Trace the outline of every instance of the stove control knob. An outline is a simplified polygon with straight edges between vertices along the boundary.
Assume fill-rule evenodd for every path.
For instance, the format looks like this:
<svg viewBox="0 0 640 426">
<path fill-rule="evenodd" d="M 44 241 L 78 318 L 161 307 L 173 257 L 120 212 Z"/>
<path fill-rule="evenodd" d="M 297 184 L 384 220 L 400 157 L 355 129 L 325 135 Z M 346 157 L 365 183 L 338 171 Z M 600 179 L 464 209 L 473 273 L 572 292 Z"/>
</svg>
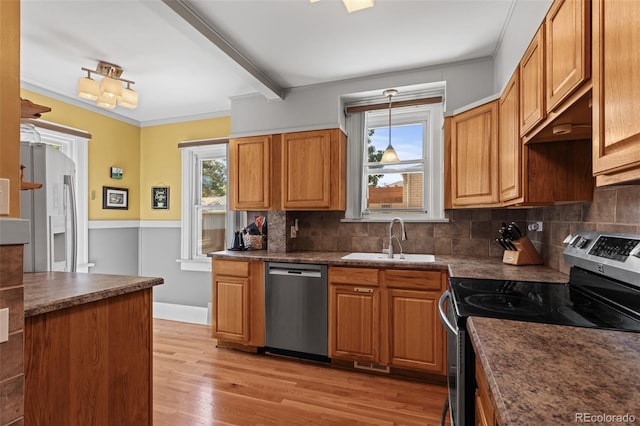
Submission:
<svg viewBox="0 0 640 426">
<path fill-rule="evenodd" d="M 588 244 L 589 240 L 583 237 L 579 237 L 581 238 L 576 242 L 575 246 L 579 248 L 583 248 Z"/>
</svg>

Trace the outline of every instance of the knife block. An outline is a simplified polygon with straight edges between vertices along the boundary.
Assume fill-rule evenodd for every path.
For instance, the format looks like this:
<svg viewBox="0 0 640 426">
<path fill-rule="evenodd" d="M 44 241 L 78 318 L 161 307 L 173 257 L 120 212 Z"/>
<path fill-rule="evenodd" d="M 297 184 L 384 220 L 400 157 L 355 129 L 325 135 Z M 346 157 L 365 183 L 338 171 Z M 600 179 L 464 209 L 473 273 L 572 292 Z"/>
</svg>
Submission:
<svg viewBox="0 0 640 426">
<path fill-rule="evenodd" d="M 538 265 L 543 263 L 543 260 L 531 242 L 527 237 L 522 237 L 516 241 L 512 241 L 513 245 L 516 246 L 517 250 L 505 250 L 503 257 L 503 263 L 514 265 Z"/>
</svg>

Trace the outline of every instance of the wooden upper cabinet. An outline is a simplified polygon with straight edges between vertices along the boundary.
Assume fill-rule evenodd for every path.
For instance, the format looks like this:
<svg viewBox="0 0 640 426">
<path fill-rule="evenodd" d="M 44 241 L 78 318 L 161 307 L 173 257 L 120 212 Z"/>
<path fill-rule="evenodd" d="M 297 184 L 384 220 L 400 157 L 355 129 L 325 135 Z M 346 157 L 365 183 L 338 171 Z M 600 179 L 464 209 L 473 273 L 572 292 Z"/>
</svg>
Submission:
<svg viewBox="0 0 640 426">
<path fill-rule="evenodd" d="M 521 134 L 525 134 L 544 119 L 546 115 L 545 102 L 544 79 L 545 75 L 544 40 L 544 22 L 535 35 L 521 60 L 519 67 L 520 73 L 520 126 Z"/>
<path fill-rule="evenodd" d="M 232 210 L 270 209 L 272 204 L 271 195 L 272 182 L 271 178 L 272 156 L 272 136 L 259 136 L 234 139 L 229 140 L 229 192 L 230 206 Z"/>
<path fill-rule="evenodd" d="M 637 20 L 640 15 L 640 1 L 614 1 L 594 0 L 592 4 L 593 35 L 593 172 L 597 176 L 596 185 L 603 185 L 640 179 L 640 122 L 638 118 L 640 111 L 640 80 L 637 75 L 640 68 L 640 56 L 637 49 L 640 44 L 640 27 Z"/>
<path fill-rule="evenodd" d="M 487 206 L 497 204 L 499 200 L 498 181 L 498 128 L 498 101 L 493 101 L 454 116 L 452 120 L 451 133 L 451 162 L 452 206 Z"/>
<path fill-rule="evenodd" d="M 346 193 L 346 136 L 338 129 L 324 130 L 282 134 L 282 207 L 286 210 L 303 210 L 308 209 L 331 210 L 344 210 Z"/>
<path fill-rule="evenodd" d="M 546 98 L 547 112 L 551 111 L 563 101 L 590 76 L 590 17 L 589 2 L 582 0 L 555 0 L 545 18 L 546 38 L 546 46 L 545 50 L 546 62 Z"/>
<path fill-rule="evenodd" d="M 500 201 L 505 202 L 519 198 L 522 194 L 522 145 L 520 137 L 519 114 L 519 73 L 516 71 L 507 85 L 499 101 L 499 134 L 498 138 L 500 173 L 499 179 L 500 183 Z"/>
</svg>

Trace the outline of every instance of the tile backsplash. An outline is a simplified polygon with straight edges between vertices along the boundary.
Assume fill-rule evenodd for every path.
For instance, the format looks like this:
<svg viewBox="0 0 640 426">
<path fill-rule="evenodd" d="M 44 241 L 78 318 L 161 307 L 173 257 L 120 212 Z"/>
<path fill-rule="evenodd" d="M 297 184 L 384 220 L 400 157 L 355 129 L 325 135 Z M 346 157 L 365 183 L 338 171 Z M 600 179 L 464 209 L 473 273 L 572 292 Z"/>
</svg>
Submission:
<svg viewBox="0 0 640 426">
<path fill-rule="evenodd" d="M 570 267 L 563 261 L 562 254 L 564 247 L 562 242 L 568 234 L 572 234 L 580 230 L 593 230 L 609 232 L 640 234 L 640 184 L 597 188 L 594 192 L 593 202 L 578 203 L 531 209 L 527 213 L 527 221 L 543 221 L 543 232 L 528 232 L 529 236 L 538 250 L 542 253 L 545 264 L 564 273 L 568 273 Z"/>
<path fill-rule="evenodd" d="M 451 255 L 492 256 L 497 257 L 502 256 L 502 249 L 495 241 L 501 222 L 513 221 L 523 223 L 528 212 L 523 209 L 469 209 L 467 210 L 449 210 L 445 212 L 450 221 L 445 223 L 434 223 L 406 222 L 405 226 L 408 239 L 401 242 L 404 253 L 426 253 L 440 255 Z M 287 251 L 316 251 L 379 252 L 388 241 L 389 222 L 340 222 L 344 216 L 343 212 L 286 212 L 286 229 L 289 230 L 295 219 L 299 219 L 299 230 L 294 240 L 287 232 Z M 400 231 L 399 225 L 395 225 L 394 235 L 399 235 Z"/>
<path fill-rule="evenodd" d="M 570 267 L 562 261 L 563 241 L 566 236 L 579 230 L 592 230 L 640 234 L 640 184 L 610 187 L 596 188 L 592 202 L 574 203 L 545 207 L 514 209 L 508 208 L 448 210 L 444 214 L 451 220 L 446 223 L 425 223 L 405 222 L 408 239 L 401 242 L 405 253 L 426 253 L 440 255 L 460 255 L 501 257 L 504 251 L 495 241 L 501 223 L 513 221 L 520 224 L 541 254 L 546 265 L 567 274 Z M 269 251 L 275 250 L 279 252 L 308 251 L 379 252 L 387 242 L 389 222 L 342 222 L 343 212 L 288 211 L 284 212 L 269 212 Z M 526 231 L 526 224 L 535 221 L 543 221 L 543 232 Z M 296 238 L 290 238 L 290 229 L 296 218 L 300 222 Z M 394 234 L 399 235 L 399 226 L 395 225 Z"/>
</svg>

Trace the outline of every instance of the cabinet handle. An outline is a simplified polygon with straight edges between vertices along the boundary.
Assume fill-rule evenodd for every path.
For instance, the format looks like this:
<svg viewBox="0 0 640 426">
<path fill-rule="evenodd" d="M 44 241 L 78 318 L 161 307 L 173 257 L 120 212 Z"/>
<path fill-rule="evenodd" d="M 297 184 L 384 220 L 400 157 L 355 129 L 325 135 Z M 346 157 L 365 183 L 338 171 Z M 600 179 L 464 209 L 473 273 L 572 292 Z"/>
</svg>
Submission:
<svg viewBox="0 0 640 426">
<path fill-rule="evenodd" d="M 374 289 L 372 288 L 365 288 L 355 287 L 354 290 L 355 292 L 362 293 L 373 293 L 374 291 Z"/>
</svg>

